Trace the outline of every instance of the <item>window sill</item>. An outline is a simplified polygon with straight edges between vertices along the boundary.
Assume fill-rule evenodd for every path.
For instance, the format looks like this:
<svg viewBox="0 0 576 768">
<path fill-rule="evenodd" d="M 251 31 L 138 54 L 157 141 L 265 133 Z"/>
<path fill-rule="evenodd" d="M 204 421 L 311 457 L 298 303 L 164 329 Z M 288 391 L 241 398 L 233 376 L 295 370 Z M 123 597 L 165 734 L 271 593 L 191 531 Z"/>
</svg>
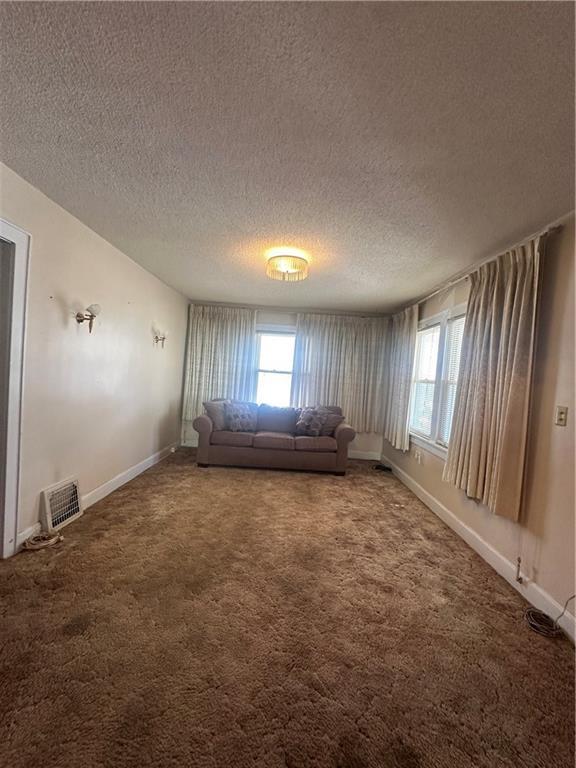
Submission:
<svg viewBox="0 0 576 768">
<path fill-rule="evenodd" d="M 447 456 L 447 448 L 442 446 L 414 433 L 410 433 L 410 442 L 445 461 Z"/>
</svg>

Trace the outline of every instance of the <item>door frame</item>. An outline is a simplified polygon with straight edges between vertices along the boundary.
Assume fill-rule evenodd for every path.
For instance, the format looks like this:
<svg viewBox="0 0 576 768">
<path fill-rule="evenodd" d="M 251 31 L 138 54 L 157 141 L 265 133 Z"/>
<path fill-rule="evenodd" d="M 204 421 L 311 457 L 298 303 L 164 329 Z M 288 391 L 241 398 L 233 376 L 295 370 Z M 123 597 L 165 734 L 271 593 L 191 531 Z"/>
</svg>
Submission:
<svg viewBox="0 0 576 768">
<path fill-rule="evenodd" d="M 8 405 L 4 513 L 0 521 L 1 543 L 1 558 L 8 558 L 18 550 L 18 526 L 20 494 L 20 476 L 24 358 L 30 241 L 30 235 L 14 225 L 0 218 L 0 239 L 14 245 L 14 261 L 10 339 L 8 393 Z"/>
</svg>

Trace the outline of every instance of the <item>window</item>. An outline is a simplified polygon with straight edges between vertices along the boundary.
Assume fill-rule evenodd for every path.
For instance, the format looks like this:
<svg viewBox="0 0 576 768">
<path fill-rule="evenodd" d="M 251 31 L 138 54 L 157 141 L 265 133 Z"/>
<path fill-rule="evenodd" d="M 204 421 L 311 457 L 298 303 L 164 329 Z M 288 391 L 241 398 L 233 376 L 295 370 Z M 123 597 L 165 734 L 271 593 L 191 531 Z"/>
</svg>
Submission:
<svg viewBox="0 0 576 768">
<path fill-rule="evenodd" d="M 447 447 L 450 435 L 455 400 L 465 317 L 462 307 L 453 311 L 421 323 L 417 337 L 410 410 L 410 434 L 434 444 L 442 451 Z"/>
<path fill-rule="evenodd" d="M 275 406 L 288 406 L 290 402 L 290 397 L 295 340 L 295 335 L 286 333 L 268 333 L 260 332 L 258 338 L 257 402 Z"/>
<path fill-rule="evenodd" d="M 425 329 L 418 332 L 412 392 L 411 413 L 410 427 L 416 432 L 427 437 L 432 437 L 432 422 L 435 390 L 438 349 L 440 334 L 440 326 L 436 325 Z"/>
</svg>

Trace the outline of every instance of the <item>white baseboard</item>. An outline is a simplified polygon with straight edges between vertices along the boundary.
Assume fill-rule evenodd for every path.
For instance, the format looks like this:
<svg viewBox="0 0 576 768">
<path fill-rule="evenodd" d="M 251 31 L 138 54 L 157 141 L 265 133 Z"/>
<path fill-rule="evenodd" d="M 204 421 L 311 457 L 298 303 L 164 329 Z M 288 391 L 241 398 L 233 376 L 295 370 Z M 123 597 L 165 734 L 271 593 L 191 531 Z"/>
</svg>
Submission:
<svg viewBox="0 0 576 768">
<path fill-rule="evenodd" d="M 370 451 L 362 451 L 350 450 L 348 454 L 349 458 L 353 459 L 374 460 L 379 462 L 381 458 L 380 452 Z"/>
<path fill-rule="evenodd" d="M 131 480 L 169 455 L 180 443 L 173 443 L 165 448 L 126 470 L 105 483 L 82 496 L 82 500 L 84 508 L 88 508 Z"/>
<path fill-rule="evenodd" d="M 410 476 L 386 457 L 385 462 L 391 466 L 395 475 L 433 512 L 454 531 L 492 567 L 501 576 L 532 605 L 554 618 L 560 614 L 563 607 L 549 594 L 534 582 L 523 576 L 523 583 L 517 583 L 516 578 L 516 566 L 506 558 L 468 526 L 464 523 L 451 511 Z M 558 623 L 574 642 L 576 634 L 576 626 L 575 617 L 567 611 Z"/>
<path fill-rule="evenodd" d="M 41 529 L 41 525 L 39 521 L 37 523 L 18 533 L 16 541 L 16 552 L 20 550 L 24 542 L 30 537 L 39 533 Z"/>
</svg>

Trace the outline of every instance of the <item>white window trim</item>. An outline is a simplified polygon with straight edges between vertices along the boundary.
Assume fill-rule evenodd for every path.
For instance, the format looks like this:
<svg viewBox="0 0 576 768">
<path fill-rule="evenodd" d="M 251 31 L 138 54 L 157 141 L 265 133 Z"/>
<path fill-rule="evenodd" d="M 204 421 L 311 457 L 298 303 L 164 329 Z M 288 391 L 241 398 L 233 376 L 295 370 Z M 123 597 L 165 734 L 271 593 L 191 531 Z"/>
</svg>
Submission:
<svg viewBox="0 0 576 768">
<path fill-rule="evenodd" d="M 446 459 L 447 453 L 447 448 L 440 443 L 436 443 L 414 432 L 410 432 L 410 445 L 413 444 L 431 453 L 444 460 Z"/>
<path fill-rule="evenodd" d="M 433 417 L 431 427 L 431 438 L 411 428 L 409 432 L 410 442 L 445 460 L 447 455 L 447 447 L 437 440 L 438 435 L 439 403 L 441 395 L 441 385 L 444 373 L 444 359 L 446 336 L 448 321 L 465 315 L 467 311 L 467 303 L 462 303 L 451 308 L 419 321 L 418 326 L 418 332 L 437 325 L 440 325 L 440 332 L 436 373 L 433 408 Z"/>
</svg>

